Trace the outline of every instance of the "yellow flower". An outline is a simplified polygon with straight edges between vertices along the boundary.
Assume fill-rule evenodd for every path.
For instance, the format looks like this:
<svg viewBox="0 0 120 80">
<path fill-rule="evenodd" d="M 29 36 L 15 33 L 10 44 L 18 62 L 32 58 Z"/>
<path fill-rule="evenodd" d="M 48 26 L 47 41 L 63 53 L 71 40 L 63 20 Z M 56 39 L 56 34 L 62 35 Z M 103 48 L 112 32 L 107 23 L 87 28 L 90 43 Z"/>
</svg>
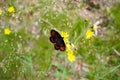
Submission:
<svg viewBox="0 0 120 80">
<path fill-rule="evenodd" d="M 2 10 L 0 8 L 0 16 L 2 14 Z"/>
<path fill-rule="evenodd" d="M 98 30 L 97 29 L 97 25 L 94 25 L 93 28 L 94 31 Z"/>
<path fill-rule="evenodd" d="M 69 42 L 68 38 L 69 36 L 67 32 L 61 32 L 61 36 L 62 36 L 65 43 Z"/>
<path fill-rule="evenodd" d="M 13 6 L 10 7 L 6 10 L 10 13 L 15 12 L 15 10 Z"/>
<path fill-rule="evenodd" d="M 93 37 L 94 36 L 94 32 L 89 29 L 88 31 L 87 29 L 86 35 L 86 39 L 89 39 Z"/>
<path fill-rule="evenodd" d="M 93 26 L 94 34 L 96 37 L 98 34 L 98 29 L 97 31 L 98 27 L 95 23 Z"/>
<path fill-rule="evenodd" d="M 69 50 L 67 51 L 68 59 L 68 60 L 72 62 L 75 61 L 74 51 L 73 50 Z"/>
<path fill-rule="evenodd" d="M 68 57 L 69 61 L 73 62 L 74 60 L 75 62 L 75 56 L 73 55 L 69 55 Z"/>
<path fill-rule="evenodd" d="M 73 45 L 71 45 L 68 39 L 69 36 L 67 32 L 61 32 L 61 36 L 62 36 L 64 41 L 66 45 L 66 50 L 68 58 L 68 60 L 72 62 L 75 61 L 74 51 L 72 49 Z"/>
<path fill-rule="evenodd" d="M 4 28 L 4 33 L 5 35 L 9 35 L 11 32 L 12 31 L 8 28 L 6 28 L 5 30 Z"/>
<path fill-rule="evenodd" d="M 61 33 L 62 37 L 68 38 L 69 36 L 67 32 L 63 32 L 63 30 Z"/>
<path fill-rule="evenodd" d="M 73 55 L 74 51 L 72 50 L 68 50 L 67 53 L 68 57 L 70 55 Z"/>
<path fill-rule="evenodd" d="M 66 45 L 66 51 L 69 51 L 71 46 L 69 43 L 67 44 Z"/>
</svg>

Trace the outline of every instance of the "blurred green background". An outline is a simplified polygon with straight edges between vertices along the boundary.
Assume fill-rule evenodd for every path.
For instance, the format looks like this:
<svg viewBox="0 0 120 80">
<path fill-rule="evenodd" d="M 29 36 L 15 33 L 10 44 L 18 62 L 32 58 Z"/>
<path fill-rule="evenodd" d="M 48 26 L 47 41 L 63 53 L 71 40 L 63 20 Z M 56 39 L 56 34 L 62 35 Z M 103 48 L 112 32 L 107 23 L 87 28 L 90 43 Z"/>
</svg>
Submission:
<svg viewBox="0 0 120 80">
<path fill-rule="evenodd" d="M 120 2 L 116 0 L 114 1 L 109 0 L 105 1 L 89 0 L 23 0 L 25 1 L 19 0 L 0 0 L 0 10 L 2 10 L 2 14 L 0 16 L 0 80 L 120 80 L 120 21 Z M 53 44 L 49 41 L 50 33 L 51 29 L 55 29 L 59 32 L 64 31 L 69 34 L 69 40 L 76 48 L 74 52 L 76 58 L 74 62 L 71 62 L 68 60 L 66 52 L 63 52 L 55 50 Z M 100 19 L 104 20 L 98 29 L 99 34 L 91 40 L 85 38 L 87 29 L 95 23 L 100 20 Z M 15 12 L 11 13 L 8 13 L 7 10 L 11 6 L 15 7 Z M 4 35 L 4 29 L 9 28 L 12 32 L 8 35 Z"/>
</svg>

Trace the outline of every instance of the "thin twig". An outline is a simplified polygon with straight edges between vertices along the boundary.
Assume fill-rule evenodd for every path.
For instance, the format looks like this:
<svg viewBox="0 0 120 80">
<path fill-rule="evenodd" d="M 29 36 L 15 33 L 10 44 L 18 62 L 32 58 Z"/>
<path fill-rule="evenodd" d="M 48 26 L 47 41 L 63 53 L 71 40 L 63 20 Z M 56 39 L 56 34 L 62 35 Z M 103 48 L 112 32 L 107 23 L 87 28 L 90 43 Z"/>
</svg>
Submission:
<svg viewBox="0 0 120 80">
<path fill-rule="evenodd" d="M 120 56 L 120 52 L 119 52 L 114 48 L 112 48 L 116 54 Z"/>
</svg>

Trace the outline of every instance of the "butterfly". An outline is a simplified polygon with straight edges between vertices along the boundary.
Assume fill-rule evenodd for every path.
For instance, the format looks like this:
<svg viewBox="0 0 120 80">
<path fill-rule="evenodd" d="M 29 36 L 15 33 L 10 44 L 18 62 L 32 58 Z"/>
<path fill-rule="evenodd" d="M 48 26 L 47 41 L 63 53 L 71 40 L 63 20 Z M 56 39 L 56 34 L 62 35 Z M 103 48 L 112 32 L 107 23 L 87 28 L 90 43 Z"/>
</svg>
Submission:
<svg viewBox="0 0 120 80">
<path fill-rule="evenodd" d="M 54 47 L 56 50 L 65 51 L 66 47 L 65 43 L 63 39 L 63 37 L 61 37 L 61 36 L 57 31 L 52 29 L 50 33 L 51 37 L 50 35 L 50 40 L 54 45 Z"/>
</svg>

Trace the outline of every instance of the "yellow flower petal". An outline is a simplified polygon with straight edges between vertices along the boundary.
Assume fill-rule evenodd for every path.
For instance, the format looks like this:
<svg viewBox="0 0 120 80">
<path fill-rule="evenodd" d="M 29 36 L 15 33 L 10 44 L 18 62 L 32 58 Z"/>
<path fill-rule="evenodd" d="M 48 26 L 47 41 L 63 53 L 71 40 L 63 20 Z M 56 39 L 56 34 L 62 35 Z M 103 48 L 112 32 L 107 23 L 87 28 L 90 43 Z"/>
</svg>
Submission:
<svg viewBox="0 0 120 80">
<path fill-rule="evenodd" d="M 65 43 L 69 43 L 69 42 L 68 38 L 63 37 L 63 39 Z"/>
<path fill-rule="evenodd" d="M 68 50 L 67 53 L 68 56 L 73 55 L 74 51 L 72 50 Z"/>
<path fill-rule="evenodd" d="M 69 36 L 67 32 L 61 32 L 61 36 L 65 38 L 68 38 Z"/>
<path fill-rule="evenodd" d="M 62 36 L 65 43 L 69 43 L 68 37 L 69 37 L 68 33 L 66 32 L 61 32 L 61 36 Z"/>
<path fill-rule="evenodd" d="M 8 28 L 6 28 L 5 30 L 4 28 L 4 33 L 5 35 L 9 35 L 11 32 L 12 31 Z"/>
<path fill-rule="evenodd" d="M 86 35 L 86 39 L 89 39 L 93 37 L 94 36 L 94 32 L 90 30 L 87 30 Z"/>
<path fill-rule="evenodd" d="M 66 51 L 69 51 L 71 46 L 69 43 L 67 44 L 66 45 Z"/>
<path fill-rule="evenodd" d="M 10 7 L 6 10 L 10 13 L 15 12 L 15 10 L 13 6 Z"/>
<path fill-rule="evenodd" d="M 0 8 L 0 15 L 2 15 L 2 10 Z"/>
<path fill-rule="evenodd" d="M 73 55 L 69 55 L 68 57 L 69 61 L 73 62 L 74 60 L 75 62 L 75 56 Z"/>
</svg>

